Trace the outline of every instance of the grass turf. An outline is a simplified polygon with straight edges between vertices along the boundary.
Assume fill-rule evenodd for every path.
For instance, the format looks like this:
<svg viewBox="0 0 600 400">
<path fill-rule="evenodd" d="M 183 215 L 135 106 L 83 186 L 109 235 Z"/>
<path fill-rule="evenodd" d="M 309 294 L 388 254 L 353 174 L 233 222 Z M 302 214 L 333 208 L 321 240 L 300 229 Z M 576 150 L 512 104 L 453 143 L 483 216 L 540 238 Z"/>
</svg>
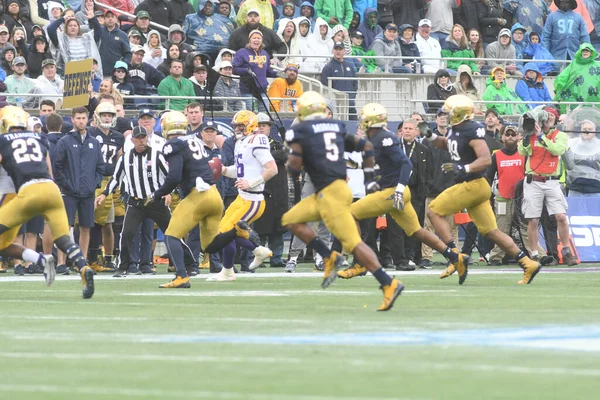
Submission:
<svg viewBox="0 0 600 400">
<path fill-rule="evenodd" d="M 517 286 L 521 273 L 508 267 L 496 274 L 476 274 L 486 268 L 475 268 L 463 286 L 458 286 L 456 276 L 440 281 L 435 274 L 406 272 L 398 276 L 408 287 L 389 313 L 375 313 L 382 297 L 372 276 L 336 281 L 328 290 L 320 290 L 320 276 L 271 276 L 262 269 L 252 277 L 240 276 L 236 282 L 204 282 L 200 277 L 193 278 L 191 290 L 158 290 L 172 275 L 126 279 L 98 278 L 93 299 L 82 301 L 79 282 L 61 277 L 48 289 L 40 276 L 24 279 L 0 278 L 1 327 L 0 332 L 0 399 L 224 399 L 339 400 L 362 399 L 593 399 L 599 394 L 600 311 L 598 307 L 600 276 L 597 272 L 562 273 L 544 269 L 530 286 Z M 300 271 L 311 271 L 309 266 L 301 266 Z"/>
</svg>

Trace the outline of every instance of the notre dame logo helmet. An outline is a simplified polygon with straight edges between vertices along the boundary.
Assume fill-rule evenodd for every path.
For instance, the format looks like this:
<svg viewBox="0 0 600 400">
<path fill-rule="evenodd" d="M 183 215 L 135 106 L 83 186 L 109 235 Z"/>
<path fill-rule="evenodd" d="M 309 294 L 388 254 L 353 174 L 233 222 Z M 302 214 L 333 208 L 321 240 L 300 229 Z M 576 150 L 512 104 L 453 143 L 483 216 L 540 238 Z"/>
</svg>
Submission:
<svg viewBox="0 0 600 400">
<path fill-rule="evenodd" d="M 473 118 L 474 114 L 474 106 L 472 100 L 468 97 L 464 95 L 454 95 L 445 100 L 442 111 L 449 114 L 449 119 L 451 126 L 457 125 L 465 121 Z"/>
<path fill-rule="evenodd" d="M 20 107 L 14 106 L 6 106 L 0 110 L 0 132 L 3 134 L 8 133 L 10 129 L 16 128 L 21 129 L 24 131 L 28 128 L 28 122 L 29 114 Z"/>
<path fill-rule="evenodd" d="M 328 114 L 328 107 L 325 98 L 317 92 L 313 91 L 307 91 L 297 99 L 296 106 L 296 114 L 299 121 L 322 118 L 326 118 Z"/>
<path fill-rule="evenodd" d="M 161 127 L 163 135 L 167 137 L 173 135 L 187 135 L 187 129 L 188 123 L 185 116 L 182 112 L 178 111 L 170 111 L 162 115 L 161 120 Z"/>
<path fill-rule="evenodd" d="M 364 131 L 368 130 L 370 128 L 377 128 L 375 127 L 385 128 L 387 124 L 388 115 L 385 107 L 377 103 L 369 103 L 364 106 L 361 111 L 359 116 L 360 126 Z"/>
</svg>

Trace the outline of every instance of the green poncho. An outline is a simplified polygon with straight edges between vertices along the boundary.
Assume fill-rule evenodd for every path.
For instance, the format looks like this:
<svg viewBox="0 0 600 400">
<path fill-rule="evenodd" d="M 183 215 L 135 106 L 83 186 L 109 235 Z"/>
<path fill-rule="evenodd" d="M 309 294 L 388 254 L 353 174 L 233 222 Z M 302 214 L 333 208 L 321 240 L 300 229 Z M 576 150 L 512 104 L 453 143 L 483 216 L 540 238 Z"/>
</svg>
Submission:
<svg viewBox="0 0 600 400">
<path fill-rule="evenodd" d="M 367 73 L 372 73 L 377 69 L 377 65 L 374 58 L 365 58 L 360 60 L 364 66 Z M 352 51 L 351 56 L 375 56 L 373 50 L 366 51 L 360 46 L 352 46 Z"/>
<path fill-rule="evenodd" d="M 504 80 L 498 82 L 494 80 L 494 72 L 497 70 L 503 68 L 497 67 L 492 70 L 491 76 L 486 81 L 486 89 L 482 98 L 485 101 L 515 101 L 515 104 L 510 104 L 502 103 L 498 104 L 492 103 L 486 103 L 487 110 L 494 109 L 501 115 L 516 115 L 525 113 L 528 109 L 525 104 L 518 104 L 523 101 L 517 96 L 513 89 L 509 88 Z"/>
<path fill-rule="evenodd" d="M 600 102 L 600 62 L 594 60 L 598 57 L 598 54 L 590 43 L 584 43 L 580 47 L 576 54 L 574 59 L 557 77 L 554 83 L 555 95 L 554 100 L 558 102 L 563 101 L 592 102 Z M 592 54 L 589 58 L 584 59 L 581 54 L 584 49 L 590 50 Z M 561 113 L 565 113 L 567 105 L 560 105 Z M 574 105 L 569 108 L 575 108 Z"/>
</svg>

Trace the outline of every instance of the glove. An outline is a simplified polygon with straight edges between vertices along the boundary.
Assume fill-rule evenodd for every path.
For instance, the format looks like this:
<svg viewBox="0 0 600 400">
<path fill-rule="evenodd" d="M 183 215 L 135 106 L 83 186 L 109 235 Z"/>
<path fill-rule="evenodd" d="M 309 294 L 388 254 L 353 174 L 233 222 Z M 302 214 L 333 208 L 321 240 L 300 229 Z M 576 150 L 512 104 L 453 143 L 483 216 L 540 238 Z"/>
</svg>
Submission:
<svg viewBox="0 0 600 400">
<path fill-rule="evenodd" d="M 345 160 L 346 162 L 346 167 L 349 169 L 357 169 L 360 167 L 358 163 L 354 160 L 351 158 L 349 158 Z"/>
<path fill-rule="evenodd" d="M 364 174 L 365 186 L 367 194 L 375 192 L 380 190 L 380 186 L 377 182 L 377 178 L 375 175 L 374 169 L 372 168 L 364 168 Z"/>
<path fill-rule="evenodd" d="M 396 190 L 393 195 L 386 199 L 388 200 L 392 200 L 393 202 L 393 207 L 399 211 L 403 211 L 404 207 L 403 193 L 404 191 L 405 185 L 399 184 L 398 184 L 396 188 Z"/>
<path fill-rule="evenodd" d="M 444 173 L 453 172 L 457 174 L 466 173 L 464 166 L 460 165 L 456 163 L 446 163 L 442 164 L 441 168 Z"/>
<path fill-rule="evenodd" d="M 248 74 L 253 77 L 256 77 L 256 75 L 254 71 L 250 68 L 248 68 Z"/>
<path fill-rule="evenodd" d="M 210 185 L 204 181 L 201 177 L 197 177 L 196 180 L 196 189 L 198 192 L 202 192 L 206 191 L 210 189 Z"/>
<path fill-rule="evenodd" d="M 417 127 L 420 133 L 420 135 L 428 139 L 433 140 L 433 133 L 429 124 L 428 123 L 423 121 L 418 123 Z"/>
</svg>

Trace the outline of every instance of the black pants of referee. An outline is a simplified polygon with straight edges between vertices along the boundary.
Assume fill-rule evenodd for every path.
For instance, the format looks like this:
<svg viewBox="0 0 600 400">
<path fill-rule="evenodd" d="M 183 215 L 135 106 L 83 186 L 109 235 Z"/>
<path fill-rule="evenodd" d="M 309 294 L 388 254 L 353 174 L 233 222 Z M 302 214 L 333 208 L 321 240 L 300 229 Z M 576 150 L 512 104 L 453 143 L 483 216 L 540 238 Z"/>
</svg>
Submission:
<svg viewBox="0 0 600 400">
<path fill-rule="evenodd" d="M 166 232 L 171 218 L 171 213 L 163 199 L 156 200 L 144 206 L 144 200 L 137 200 L 130 198 L 127 203 L 128 204 L 123 223 L 121 235 L 119 270 L 124 271 L 128 270 L 131 260 L 131 251 L 134 237 L 139 230 L 144 219 L 149 218 L 153 220 L 163 232 Z M 195 260 L 188 246 L 184 242 L 184 259 L 186 267 L 194 265 Z"/>
</svg>

